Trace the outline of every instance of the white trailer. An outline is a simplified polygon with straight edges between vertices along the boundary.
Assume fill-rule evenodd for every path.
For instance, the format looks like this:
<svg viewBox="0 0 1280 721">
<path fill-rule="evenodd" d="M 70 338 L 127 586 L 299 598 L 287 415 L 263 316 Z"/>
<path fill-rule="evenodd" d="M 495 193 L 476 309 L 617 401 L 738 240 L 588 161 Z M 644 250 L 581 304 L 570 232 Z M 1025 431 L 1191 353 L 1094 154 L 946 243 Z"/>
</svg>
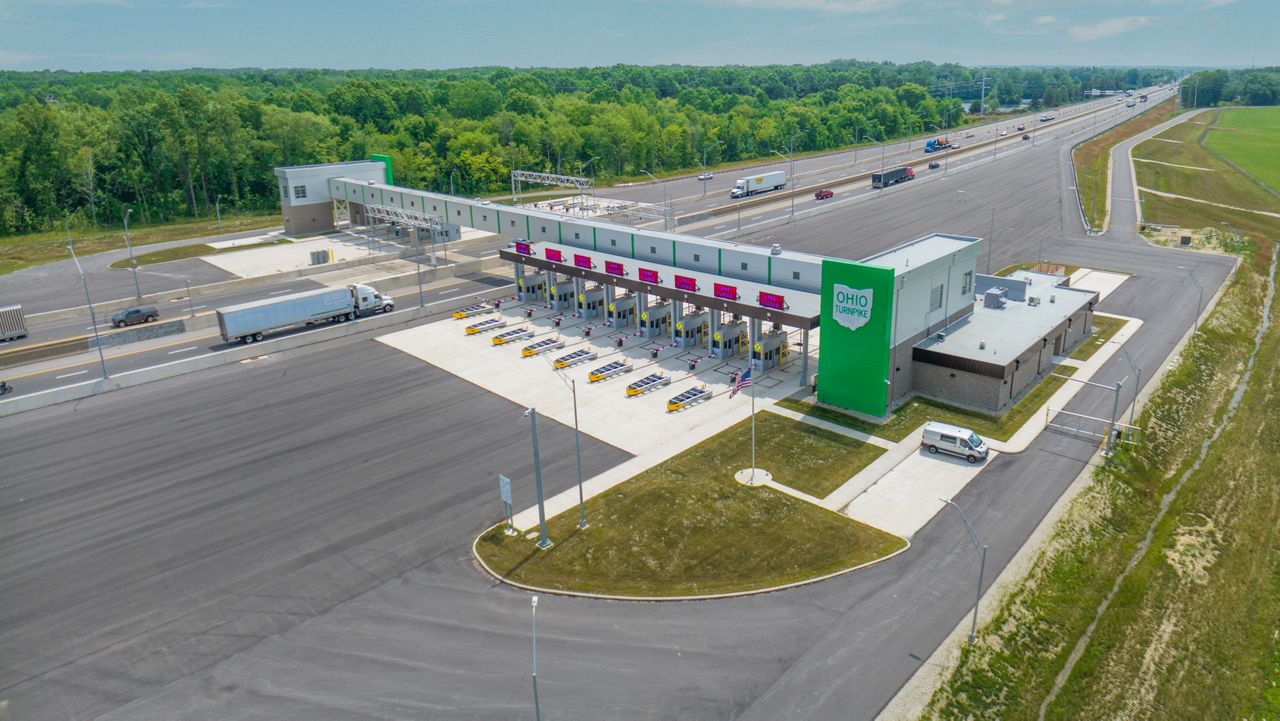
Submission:
<svg viewBox="0 0 1280 721">
<path fill-rule="evenodd" d="M 394 299 L 378 292 L 368 285 L 350 285 L 345 288 L 312 290 L 216 309 L 221 336 L 224 341 L 250 343 L 262 340 L 265 333 L 297 325 L 352 320 L 359 315 L 394 311 Z"/>
<path fill-rule="evenodd" d="M 21 305 L 10 305 L 0 306 L 0 341 L 14 340 L 25 337 L 28 333 Z"/>
<path fill-rule="evenodd" d="M 738 178 L 730 193 L 731 198 L 741 198 L 759 193 L 785 188 L 787 181 L 787 175 L 785 171 L 774 171 L 758 175 Z"/>
</svg>

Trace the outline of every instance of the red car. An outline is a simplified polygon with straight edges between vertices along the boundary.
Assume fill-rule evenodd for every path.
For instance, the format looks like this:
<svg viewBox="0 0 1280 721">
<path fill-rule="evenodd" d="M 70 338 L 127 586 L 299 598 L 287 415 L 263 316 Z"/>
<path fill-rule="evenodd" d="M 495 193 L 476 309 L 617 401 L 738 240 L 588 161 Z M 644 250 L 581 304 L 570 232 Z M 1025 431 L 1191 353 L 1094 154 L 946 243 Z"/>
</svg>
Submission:
<svg viewBox="0 0 1280 721">
<path fill-rule="evenodd" d="M 832 198 L 834 196 L 834 192 L 829 189 L 820 189 L 814 193 L 815 200 L 820 200 Z"/>
</svg>

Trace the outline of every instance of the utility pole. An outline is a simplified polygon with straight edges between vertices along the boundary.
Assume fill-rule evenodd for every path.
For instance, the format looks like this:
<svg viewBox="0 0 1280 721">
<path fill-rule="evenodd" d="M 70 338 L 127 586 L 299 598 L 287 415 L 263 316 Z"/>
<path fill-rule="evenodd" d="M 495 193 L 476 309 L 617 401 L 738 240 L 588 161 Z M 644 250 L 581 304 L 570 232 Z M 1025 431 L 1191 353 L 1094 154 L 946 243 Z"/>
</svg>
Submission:
<svg viewBox="0 0 1280 721">
<path fill-rule="evenodd" d="M 986 73 L 984 69 L 982 80 L 982 85 L 980 105 L 980 116 L 985 117 L 985 96 L 987 80 Z"/>
</svg>

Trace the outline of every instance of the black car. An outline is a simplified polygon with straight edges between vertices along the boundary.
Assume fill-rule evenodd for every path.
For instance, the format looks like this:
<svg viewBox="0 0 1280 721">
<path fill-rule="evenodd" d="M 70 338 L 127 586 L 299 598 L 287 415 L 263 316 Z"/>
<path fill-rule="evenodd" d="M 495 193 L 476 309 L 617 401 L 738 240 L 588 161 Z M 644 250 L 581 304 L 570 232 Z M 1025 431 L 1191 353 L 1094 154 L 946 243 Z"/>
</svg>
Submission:
<svg viewBox="0 0 1280 721">
<path fill-rule="evenodd" d="M 1031 136 L 1028 134 L 1022 136 L 1022 141 L 1027 141 L 1031 139 Z"/>
<path fill-rule="evenodd" d="M 120 328 L 129 325 L 140 323 L 156 321 L 158 318 L 158 310 L 153 306 L 146 306 L 144 307 L 132 307 L 124 309 L 112 316 L 112 323 L 115 327 Z"/>
<path fill-rule="evenodd" d="M 928 163 L 928 168 L 931 169 L 936 169 L 942 166 L 939 162 L 933 161 L 935 162 L 932 162 Z"/>
</svg>

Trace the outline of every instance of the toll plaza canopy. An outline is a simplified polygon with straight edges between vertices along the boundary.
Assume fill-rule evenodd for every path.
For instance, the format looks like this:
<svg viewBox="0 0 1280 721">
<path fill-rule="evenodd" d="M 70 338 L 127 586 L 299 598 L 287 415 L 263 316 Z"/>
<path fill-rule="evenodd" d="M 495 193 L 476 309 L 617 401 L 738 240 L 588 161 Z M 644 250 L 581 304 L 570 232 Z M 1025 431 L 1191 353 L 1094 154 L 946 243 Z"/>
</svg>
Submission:
<svg viewBox="0 0 1280 721">
<path fill-rule="evenodd" d="M 808 330 L 818 327 L 820 315 L 820 294 L 640 260 L 605 252 L 588 250 L 558 243 L 515 241 L 511 247 L 499 251 L 500 257 L 510 262 L 671 300 Z"/>
</svg>

